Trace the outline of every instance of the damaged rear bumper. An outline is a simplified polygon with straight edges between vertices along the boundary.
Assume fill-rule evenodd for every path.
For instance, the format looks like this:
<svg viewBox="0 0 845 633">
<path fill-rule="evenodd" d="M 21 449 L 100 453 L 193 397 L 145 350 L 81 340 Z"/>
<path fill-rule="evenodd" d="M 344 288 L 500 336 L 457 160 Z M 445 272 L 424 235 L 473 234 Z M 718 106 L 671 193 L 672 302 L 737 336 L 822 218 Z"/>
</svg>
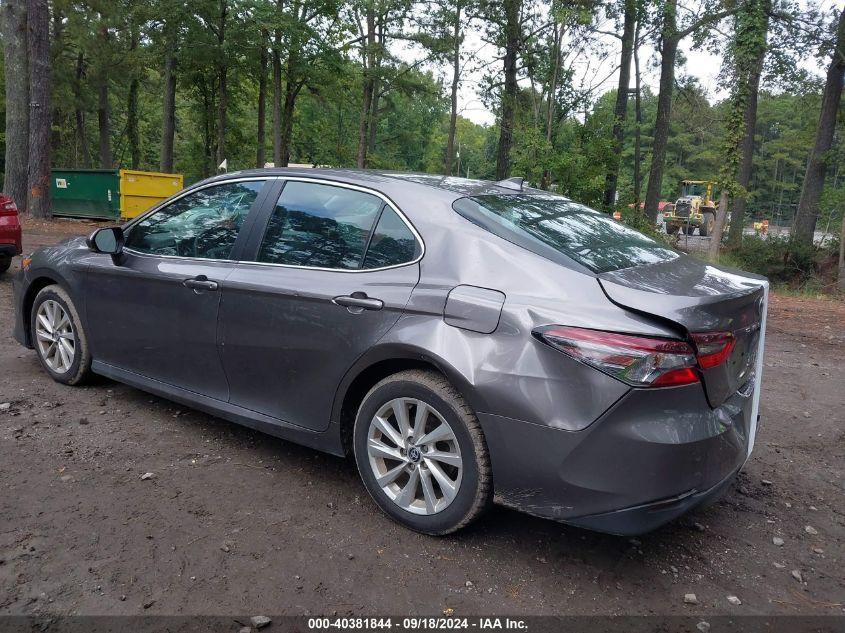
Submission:
<svg viewBox="0 0 845 633">
<path fill-rule="evenodd" d="M 733 481 L 738 473 L 738 469 L 710 489 L 702 492 L 692 490 L 672 498 L 605 513 L 574 518 L 566 521 L 569 524 L 597 531 L 623 535 L 636 535 L 649 532 L 671 521 L 696 507 L 717 499 Z"/>
<path fill-rule="evenodd" d="M 581 431 L 568 431 L 488 414 L 478 414 L 490 451 L 497 502 L 528 513 L 599 531 L 628 535 L 645 533 L 716 497 L 729 485 L 747 458 L 753 405 L 752 395 L 735 394 L 717 409 L 710 408 L 700 383 L 678 388 L 631 390 L 590 426 Z"/>
</svg>

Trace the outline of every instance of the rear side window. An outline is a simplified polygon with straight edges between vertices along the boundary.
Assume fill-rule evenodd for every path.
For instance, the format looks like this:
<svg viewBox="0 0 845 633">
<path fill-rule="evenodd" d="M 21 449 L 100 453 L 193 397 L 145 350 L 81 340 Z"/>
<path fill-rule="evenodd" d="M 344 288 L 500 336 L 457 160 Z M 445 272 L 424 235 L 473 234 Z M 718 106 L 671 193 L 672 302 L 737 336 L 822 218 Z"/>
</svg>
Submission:
<svg viewBox="0 0 845 633">
<path fill-rule="evenodd" d="M 383 203 L 379 197 L 363 192 L 324 184 L 288 181 L 285 185 L 267 227 L 258 255 L 259 262 L 334 269 L 357 269 L 361 267 L 366 247 Z"/>
<path fill-rule="evenodd" d="M 385 206 L 372 237 L 363 265 L 365 269 L 379 268 L 404 264 L 413 261 L 419 254 L 418 243 L 410 229 L 391 207 Z"/>
<path fill-rule="evenodd" d="M 563 255 L 598 273 L 672 260 L 679 256 L 677 252 L 597 211 L 558 196 L 538 194 L 524 195 L 505 195 L 491 194 L 462 198 L 453 203 L 453 208 L 461 215 L 501 237 L 536 253 L 554 260 Z"/>
</svg>

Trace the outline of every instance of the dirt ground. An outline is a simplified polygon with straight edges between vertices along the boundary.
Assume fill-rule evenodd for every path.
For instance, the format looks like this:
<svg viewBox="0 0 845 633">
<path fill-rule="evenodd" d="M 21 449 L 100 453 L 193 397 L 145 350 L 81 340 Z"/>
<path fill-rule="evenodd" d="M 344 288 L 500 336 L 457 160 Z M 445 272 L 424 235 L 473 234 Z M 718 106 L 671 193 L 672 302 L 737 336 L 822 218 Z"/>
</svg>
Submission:
<svg viewBox="0 0 845 633">
<path fill-rule="evenodd" d="M 437 614 L 452 608 L 455 614 L 842 614 L 845 610 L 845 395 L 845 303 L 773 296 L 767 341 L 760 428 L 755 453 L 722 501 L 637 540 L 602 535 L 496 508 L 473 527 L 449 538 L 426 538 L 396 526 L 378 511 L 359 482 L 353 463 L 269 437 L 112 382 L 74 389 L 52 382 L 40 368 L 35 355 L 12 340 L 11 286 L 9 273 L 0 280 L 0 402 L 11 405 L 0 412 L 0 614 L 212 614 L 241 613 L 374 615 Z M 30 223 L 25 234 L 26 250 L 92 229 L 90 222 Z M 698 605 L 684 604 L 686 593 L 696 593 Z"/>
</svg>

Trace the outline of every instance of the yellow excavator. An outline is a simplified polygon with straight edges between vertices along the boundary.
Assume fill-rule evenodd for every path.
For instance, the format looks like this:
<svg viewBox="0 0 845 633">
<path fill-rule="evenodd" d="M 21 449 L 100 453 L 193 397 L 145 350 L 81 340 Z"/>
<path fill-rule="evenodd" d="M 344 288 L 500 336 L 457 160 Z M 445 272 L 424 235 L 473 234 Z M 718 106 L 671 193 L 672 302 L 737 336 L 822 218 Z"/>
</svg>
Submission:
<svg viewBox="0 0 845 633">
<path fill-rule="evenodd" d="M 702 238 L 711 235 L 715 224 L 716 212 L 716 204 L 713 199 L 714 181 L 684 180 L 681 183 L 681 193 L 676 202 L 666 204 L 663 211 L 663 217 L 667 233 L 671 235 L 683 231 L 692 236 L 697 228 Z"/>
</svg>

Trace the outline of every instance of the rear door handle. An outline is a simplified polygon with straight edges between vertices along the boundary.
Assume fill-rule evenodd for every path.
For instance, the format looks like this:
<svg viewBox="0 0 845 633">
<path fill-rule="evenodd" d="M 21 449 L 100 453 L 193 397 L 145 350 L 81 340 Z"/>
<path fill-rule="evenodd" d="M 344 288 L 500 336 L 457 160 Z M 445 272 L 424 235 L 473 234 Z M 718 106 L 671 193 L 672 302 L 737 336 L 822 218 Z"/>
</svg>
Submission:
<svg viewBox="0 0 845 633">
<path fill-rule="evenodd" d="M 210 280 L 204 275 L 200 275 L 196 277 L 187 279 L 182 282 L 183 286 L 198 291 L 204 290 L 207 291 L 217 291 L 220 285 L 215 281 Z"/>
<path fill-rule="evenodd" d="M 360 292 L 356 292 L 351 295 L 344 295 L 336 297 L 332 300 L 334 304 L 346 307 L 352 311 L 359 313 L 363 310 L 381 310 L 384 306 L 384 302 L 379 299 L 367 297 L 366 293 Z"/>
</svg>

